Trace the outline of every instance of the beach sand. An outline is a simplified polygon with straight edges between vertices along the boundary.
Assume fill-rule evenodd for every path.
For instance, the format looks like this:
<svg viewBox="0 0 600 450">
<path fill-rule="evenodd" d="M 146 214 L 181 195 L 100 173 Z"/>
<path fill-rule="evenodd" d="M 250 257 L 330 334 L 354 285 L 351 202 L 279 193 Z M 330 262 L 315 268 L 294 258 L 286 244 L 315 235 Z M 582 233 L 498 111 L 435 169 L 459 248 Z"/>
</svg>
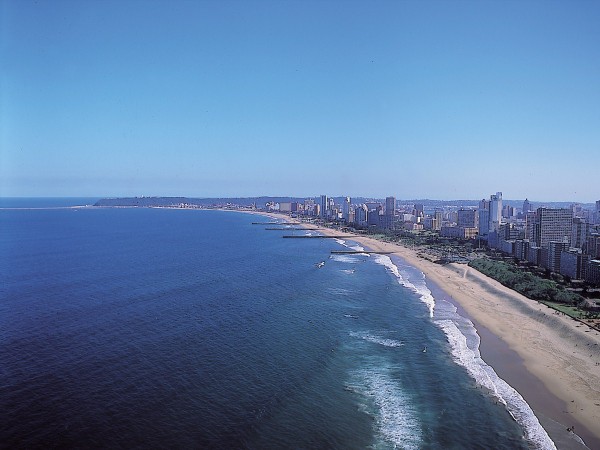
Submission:
<svg viewBox="0 0 600 450">
<path fill-rule="evenodd" d="M 559 448 L 577 448 L 575 444 L 571 446 L 563 439 L 557 440 L 556 428 L 563 424 L 565 429 L 575 425 L 575 431 L 591 449 L 600 449 L 600 364 L 600 333 L 535 301 L 527 298 L 464 264 L 440 265 L 418 256 L 417 252 L 398 244 L 382 242 L 370 237 L 347 234 L 348 238 L 373 251 L 388 251 L 398 256 L 424 273 L 426 278 L 436 285 L 473 321 L 481 337 L 481 353 L 484 360 L 493 367 L 502 378 L 519 391 L 532 408 Z M 321 227 L 320 232 L 330 235 L 344 235 L 339 231 Z M 551 424 L 555 428 L 553 436 Z"/>
</svg>

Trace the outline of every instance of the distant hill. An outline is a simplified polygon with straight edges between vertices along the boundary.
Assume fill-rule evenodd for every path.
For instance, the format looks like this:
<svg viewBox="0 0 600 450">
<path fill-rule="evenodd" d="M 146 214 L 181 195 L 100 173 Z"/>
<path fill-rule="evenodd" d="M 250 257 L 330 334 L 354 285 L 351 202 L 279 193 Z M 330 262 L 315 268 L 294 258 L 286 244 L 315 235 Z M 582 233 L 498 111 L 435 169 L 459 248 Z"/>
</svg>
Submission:
<svg viewBox="0 0 600 450">
<path fill-rule="evenodd" d="M 94 206 L 117 207 L 166 207 L 186 204 L 206 207 L 213 206 L 223 206 L 229 204 L 243 206 L 250 206 L 255 204 L 257 208 L 264 208 L 267 203 L 272 202 L 278 203 L 285 202 L 303 202 L 307 199 L 311 199 L 318 203 L 321 197 L 280 197 L 262 196 L 258 197 L 192 198 L 186 197 L 138 197 L 104 198 L 97 201 Z M 437 200 L 427 199 L 405 200 L 398 199 L 397 202 L 402 205 L 423 204 L 427 210 L 448 207 L 477 207 L 479 200 Z M 531 200 L 534 208 L 543 206 L 554 208 L 568 208 L 573 202 L 539 202 Z M 357 204 L 368 202 L 384 202 L 384 199 L 379 199 L 359 197 L 351 197 L 352 203 Z M 523 200 L 513 200 L 503 199 L 503 204 L 518 208 L 522 208 Z M 589 203 L 582 203 L 581 206 L 587 209 L 594 209 L 596 205 Z M 344 197 L 338 196 L 333 197 L 336 204 L 342 204 Z"/>
<path fill-rule="evenodd" d="M 177 197 L 126 197 L 122 198 L 104 198 L 97 201 L 94 206 L 117 207 L 117 206 L 126 207 L 162 207 L 175 206 L 181 204 L 187 204 L 207 207 L 210 206 L 223 206 L 229 204 L 244 206 L 250 206 L 254 204 L 259 208 L 263 207 L 269 202 L 295 202 L 293 201 L 303 202 L 306 198 L 280 197 L 269 197 L 225 198 L 199 198 Z"/>
</svg>

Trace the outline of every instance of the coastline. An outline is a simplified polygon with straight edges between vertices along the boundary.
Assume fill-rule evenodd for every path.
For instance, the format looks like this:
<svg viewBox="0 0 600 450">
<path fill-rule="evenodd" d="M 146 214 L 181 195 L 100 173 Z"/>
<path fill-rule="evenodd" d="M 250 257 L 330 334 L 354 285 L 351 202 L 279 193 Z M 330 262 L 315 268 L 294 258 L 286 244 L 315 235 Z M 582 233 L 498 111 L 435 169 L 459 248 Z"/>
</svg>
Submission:
<svg viewBox="0 0 600 450">
<path fill-rule="evenodd" d="M 589 448 L 600 448 L 600 380 L 600 338 L 600 334 L 569 318 L 555 313 L 552 309 L 527 298 L 467 266 L 458 264 L 439 265 L 418 256 L 416 251 L 395 243 L 386 243 L 367 236 L 360 236 L 320 227 L 319 232 L 330 235 L 348 234 L 348 238 L 374 251 L 385 251 L 399 257 L 425 274 L 426 279 L 447 295 L 465 316 L 473 322 L 481 338 L 480 351 L 483 359 L 508 383 L 522 395 L 559 448 L 583 448 L 570 438 L 565 428 L 574 426 L 575 433 L 582 438 Z M 287 216 L 269 213 L 259 213 L 266 216 L 289 220 Z"/>
</svg>

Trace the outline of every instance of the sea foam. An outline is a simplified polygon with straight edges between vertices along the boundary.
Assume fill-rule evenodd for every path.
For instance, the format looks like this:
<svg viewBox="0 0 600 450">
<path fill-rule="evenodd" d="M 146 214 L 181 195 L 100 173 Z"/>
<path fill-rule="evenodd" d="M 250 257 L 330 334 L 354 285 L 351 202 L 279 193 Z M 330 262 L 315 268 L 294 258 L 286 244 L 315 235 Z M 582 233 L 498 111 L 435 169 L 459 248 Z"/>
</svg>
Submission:
<svg viewBox="0 0 600 450">
<path fill-rule="evenodd" d="M 381 345 L 387 347 L 392 347 L 392 348 L 404 346 L 404 343 L 400 341 L 379 336 L 368 333 L 351 332 L 350 336 L 362 339 L 369 342 Z"/>
<path fill-rule="evenodd" d="M 527 403 L 517 391 L 497 375 L 495 371 L 481 359 L 478 346 L 472 349 L 468 346 L 466 337 L 452 320 L 439 320 L 434 322 L 446 333 L 455 362 L 464 367 L 473 379 L 480 385 L 488 389 L 493 396 L 504 405 L 513 418 L 524 428 L 526 438 L 536 449 L 556 449 L 554 444 Z"/>
<path fill-rule="evenodd" d="M 423 280 L 413 282 L 406 277 L 402 276 L 397 266 L 392 261 L 390 257 L 386 255 L 376 255 L 374 261 L 379 264 L 387 268 L 389 272 L 393 274 L 397 278 L 399 283 L 403 286 L 410 289 L 418 295 L 419 295 L 420 299 L 428 308 L 430 317 L 433 318 L 435 305 L 434 297 L 428 287 L 426 286 L 423 273 Z"/>
<path fill-rule="evenodd" d="M 350 386 L 351 390 L 363 395 L 368 402 L 372 402 L 377 411 L 375 415 L 376 427 L 381 439 L 387 443 L 393 444 L 394 448 L 413 449 L 422 448 L 422 431 L 411 404 L 410 400 L 403 391 L 401 386 L 385 367 L 379 367 L 359 370 L 353 374 L 356 385 Z"/>
</svg>

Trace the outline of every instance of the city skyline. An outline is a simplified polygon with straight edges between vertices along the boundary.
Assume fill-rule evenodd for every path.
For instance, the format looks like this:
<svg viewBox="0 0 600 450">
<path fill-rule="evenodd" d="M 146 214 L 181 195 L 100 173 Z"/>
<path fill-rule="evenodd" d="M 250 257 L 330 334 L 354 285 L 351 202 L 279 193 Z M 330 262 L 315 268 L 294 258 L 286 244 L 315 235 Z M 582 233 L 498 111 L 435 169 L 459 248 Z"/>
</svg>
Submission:
<svg viewBox="0 0 600 450">
<path fill-rule="evenodd" d="M 316 196 L 325 191 L 335 195 L 451 200 L 484 198 L 502 185 L 509 198 L 590 203 L 598 200 L 597 171 L 600 161 L 600 59 L 598 54 L 600 5 L 592 2 L 301 2 L 101 2 L 64 2 L 43 3 L 6 1 L 0 5 L 2 15 L 0 141 L 0 196 L 128 196 L 141 195 L 215 197 L 275 195 Z"/>
</svg>

